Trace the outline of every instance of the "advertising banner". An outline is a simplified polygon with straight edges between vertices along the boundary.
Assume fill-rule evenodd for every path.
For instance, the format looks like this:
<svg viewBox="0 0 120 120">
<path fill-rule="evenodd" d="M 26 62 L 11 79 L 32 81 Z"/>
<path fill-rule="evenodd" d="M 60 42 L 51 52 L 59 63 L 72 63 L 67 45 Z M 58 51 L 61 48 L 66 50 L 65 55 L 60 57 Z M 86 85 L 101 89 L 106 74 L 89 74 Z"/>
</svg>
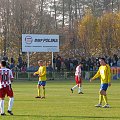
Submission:
<svg viewBox="0 0 120 120">
<path fill-rule="evenodd" d="M 45 35 L 39 34 L 41 35 L 37 34 L 22 34 L 22 52 L 59 52 L 59 35 Z"/>
</svg>

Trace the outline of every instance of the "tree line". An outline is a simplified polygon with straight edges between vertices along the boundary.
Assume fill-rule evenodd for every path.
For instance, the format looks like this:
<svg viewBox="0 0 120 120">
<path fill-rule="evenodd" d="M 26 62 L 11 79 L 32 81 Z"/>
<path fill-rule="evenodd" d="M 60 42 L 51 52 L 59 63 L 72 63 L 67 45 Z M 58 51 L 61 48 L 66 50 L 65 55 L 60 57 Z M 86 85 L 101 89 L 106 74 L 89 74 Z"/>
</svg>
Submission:
<svg viewBox="0 0 120 120">
<path fill-rule="evenodd" d="M 119 49 L 120 38 L 119 34 L 120 30 L 120 0 L 1 0 L 0 3 L 0 49 L 1 55 L 5 55 L 10 56 L 14 55 L 18 58 L 19 54 L 24 54 L 21 50 L 21 40 L 22 42 L 21 34 L 60 34 L 60 53 L 65 55 L 71 58 L 71 54 L 69 55 L 69 51 L 73 51 L 72 56 L 75 57 L 77 50 L 83 53 L 87 56 L 95 55 L 104 53 L 105 54 L 112 54 Z M 37 54 L 43 54 L 41 53 L 32 53 L 31 56 L 35 56 Z"/>
</svg>

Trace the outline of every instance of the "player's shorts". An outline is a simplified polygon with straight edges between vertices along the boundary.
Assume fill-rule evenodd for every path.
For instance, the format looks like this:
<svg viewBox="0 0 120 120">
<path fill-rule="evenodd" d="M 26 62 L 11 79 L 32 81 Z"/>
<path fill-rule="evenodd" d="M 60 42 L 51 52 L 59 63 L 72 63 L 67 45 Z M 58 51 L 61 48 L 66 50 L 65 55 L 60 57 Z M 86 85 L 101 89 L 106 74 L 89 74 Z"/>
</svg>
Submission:
<svg viewBox="0 0 120 120">
<path fill-rule="evenodd" d="M 10 97 L 13 97 L 13 91 L 11 87 L 9 86 L 5 87 L 0 89 L 0 98 L 4 98 L 5 96 L 6 95 Z"/>
<path fill-rule="evenodd" d="M 46 85 L 46 81 L 38 81 L 38 85 L 41 86 L 45 86 Z"/>
<path fill-rule="evenodd" d="M 81 84 L 82 82 L 82 78 L 80 76 L 80 80 L 78 80 L 78 76 L 75 76 L 76 85 L 77 84 Z"/>
<path fill-rule="evenodd" d="M 106 91 L 108 87 L 108 83 L 103 83 L 105 84 L 101 84 L 100 89 L 101 90 L 102 90 Z"/>
</svg>

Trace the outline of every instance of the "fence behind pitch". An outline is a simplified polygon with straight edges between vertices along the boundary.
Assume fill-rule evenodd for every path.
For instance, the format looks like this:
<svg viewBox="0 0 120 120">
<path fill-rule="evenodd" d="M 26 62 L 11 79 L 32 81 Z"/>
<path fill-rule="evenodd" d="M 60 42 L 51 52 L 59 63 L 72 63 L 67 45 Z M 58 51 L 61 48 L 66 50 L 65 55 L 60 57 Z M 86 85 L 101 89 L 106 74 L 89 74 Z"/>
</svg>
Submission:
<svg viewBox="0 0 120 120">
<path fill-rule="evenodd" d="M 74 79 L 74 72 L 54 72 L 50 73 L 47 73 L 47 79 L 50 80 L 57 80 L 58 79 L 62 80 L 69 79 Z M 38 80 L 38 76 L 33 76 L 33 72 L 16 72 L 15 75 L 15 79 L 19 80 L 17 79 L 23 79 L 34 80 L 34 79 Z M 86 80 L 88 80 L 95 75 L 96 71 L 83 71 L 82 74 L 82 78 Z M 111 69 L 111 73 L 112 73 L 111 79 L 116 80 L 120 79 L 120 69 L 113 69 L 115 70 Z"/>
</svg>

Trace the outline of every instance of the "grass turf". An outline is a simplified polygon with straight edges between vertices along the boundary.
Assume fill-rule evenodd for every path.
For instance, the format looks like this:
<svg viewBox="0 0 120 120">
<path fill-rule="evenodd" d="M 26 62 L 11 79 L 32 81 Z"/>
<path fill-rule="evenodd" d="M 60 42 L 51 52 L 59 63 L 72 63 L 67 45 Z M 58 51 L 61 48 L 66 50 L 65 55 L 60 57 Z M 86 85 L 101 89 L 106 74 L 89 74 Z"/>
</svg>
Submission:
<svg viewBox="0 0 120 120">
<path fill-rule="evenodd" d="M 71 93 L 70 88 L 75 84 L 75 80 L 47 81 L 46 92 L 46 99 L 36 99 L 35 96 L 37 95 L 37 91 L 36 87 L 37 81 L 30 81 L 24 80 L 26 81 L 22 81 L 18 80 L 20 81 L 16 81 L 12 84 L 15 96 L 15 100 L 13 110 L 14 116 L 11 116 L 7 114 L 7 116 L 0 116 L 0 120 L 81 120 L 110 120 L 120 120 L 120 94 L 119 89 L 120 81 L 113 81 L 112 85 L 108 90 L 108 99 L 109 103 L 111 106 L 111 108 L 95 108 L 94 105 L 98 103 L 98 95 L 99 87 L 100 83 L 97 81 L 90 83 L 88 81 L 84 81 L 83 86 L 83 90 L 84 94 L 80 95 L 76 92 L 78 91 L 76 89 L 73 94 Z M 8 98 L 5 98 L 5 111 L 7 111 L 7 108 Z"/>
</svg>

